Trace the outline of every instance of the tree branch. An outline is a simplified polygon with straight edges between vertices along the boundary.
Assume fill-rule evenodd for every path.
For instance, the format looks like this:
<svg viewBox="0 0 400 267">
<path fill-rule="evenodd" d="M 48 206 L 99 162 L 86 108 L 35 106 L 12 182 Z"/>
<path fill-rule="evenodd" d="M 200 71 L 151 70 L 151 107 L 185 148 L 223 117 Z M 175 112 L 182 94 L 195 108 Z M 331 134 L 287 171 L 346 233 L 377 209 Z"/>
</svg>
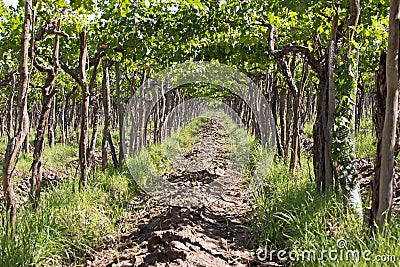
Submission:
<svg viewBox="0 0 400 267">
<path fill-rule="evenodd" d="M 268 51 L 271 56 L 277 61 L 281 60 L 287 55 L 294 52 L 298 52 L 302 54 L 306 57 L 308 63 L 316 73 L 321 74 L 322 72 L 322 68 L 320 63 L 312 54 L 309 48 L 304 46 L 288 44 L 283 46 L 281 50 L 275 50 L 276 38 L 276 30 L 275 26 L 269 23 L 263 22 L 259 22 L 258 25 L 267 26 L 270 30 L 268 41 Z"/>
<path fill-rule="evenodd" d="M 44 39 L 46 34 L 53 34 L 65 37 L 67 41 L 68 40 L 70 39 L 69 35 L 65 32 L 57 29 L 57 22 L 53 20 L 51 20 L 41 27 L 34 39 L 35 39 L 35 42 L 40 41 Z"/>
<path fill-rule="evenodd" d="M 321 70 L 320 62 L 316 59 L 314 57 L 308 47 L 298 45 L 294 45 L 288 44 L 284 46 L 283 46 L 281 50 L 276 52 L 277 56 L 281 54 L 282 54 L 281 58 L 288 54 L 294 52 L 298 52 L 304 55 L 307 60 L 307 62 L 313 69 L 315 71 L 318 73 L 323 70 Z"/>
<path fill-rule="evenodd" d="M 79 74 L 78 67 L 77 67 L 73 69 L 69 68 L 61 59 L 59 62 L 60 62 L 61 67 L 65 73 L 69 74 L 80 86 L 82 85 L 80 80 L 79 78 Z"/>
<path fill-rule="evenodd" d="M 70 75 L 80 86 L 82 86 L 82 82 L 80 78 L 79 70 L 79 66 L 75 68 L 69 68 L 61 59 L 59 60 L 62 70 L 63 68 L 63 71 Z M 99 48 L 93 57 L 89 59 L 89 67 L 93 67 L 97 68 L 100 62 L 100 60 L 105 54 L 105 53 L 104 49 L 100 48 Z M 92 76 L 90 83 L 89 88 L 93 88 L 94 84 L 94 79 Z"/>
<path fill-rule="evenodd" d="M 6 75 L 4 80 L 2 81 L 0 81 L 0 87 L 3 87 L 9 85 L 11 81 L 12 75 L 15 75 L 13 74 L 17 72 L 12 72 Z"/>
<path fill-rule="evenodd" d="M 33 58 L 33 64 L 36 69 L 40 72 L 46 72 L 48 73 L 52 71 L 54 69 L 51 67 L 47 66 L 43 66 L 38 63 L 36 59 L 36 58 L 37 57 Z"/>
</svg>

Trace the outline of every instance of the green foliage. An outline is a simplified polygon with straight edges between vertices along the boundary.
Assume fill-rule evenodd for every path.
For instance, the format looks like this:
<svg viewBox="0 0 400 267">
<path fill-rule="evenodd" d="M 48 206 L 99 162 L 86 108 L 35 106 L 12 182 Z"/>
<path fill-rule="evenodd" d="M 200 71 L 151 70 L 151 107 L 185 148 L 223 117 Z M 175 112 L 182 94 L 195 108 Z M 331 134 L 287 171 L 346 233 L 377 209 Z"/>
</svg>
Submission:
<svg viewBox="0 0 400 267">
<path fill-rule="evenodd" d="M 123 94 L 125 99 L 129 98 L 132 88 L 137 88 L 140 84 L 140 75 L 134 74 L 148 68 L 157 71 L 184 61 L 216 61 L 230 65 L 246 72 L 263 72 L 267 66 L 271 66 L 272 60 L 266 56 L 268 28 L 260 25 L 260 22 L 270 22 L 276 26 L 279 35 L 277 46 L 290 43 L 307 46 L 314 54 L 317 45 L 314 37 L 318 32 L 323 50 L 328 46 L 331 19 L 335 12 L 339 12 L 340 19 L 344 21 L 347 15 L 346 10 L 334 3 L 329 4 L 324 1 L 196 1 L 189 0 L 147 1 L 128 1 L 122 0 L 102 1 L 67 1 L 63 0 L 51 1 L 38 1 L 36 24 L 38 30 L 46 21 L 59 15 L 64 6 L 68 7 L 60 28 L 69 35 L 70 39 L 61 38 L 60 53 L 63 62 L 72 68 L 76 67 L 79 51 L 79 42 L 78 33 L 86 28 L 88 34 L 89 58 L 103 46 L 106 58 L 121 62 L 122 68 L 130 80 L 123 79 Z M 361 22 L 354 41 L 360 49 L 360 58 L 359 69 L 370 74 L 376 67 L 379 53 L 386 44 L 387 14 L 387 1 L 379 2 L 370 0 L 362 2 Z M 22 10 L 2 7 L 1 11 L 4 19 L 0 21 L 0 49 L 2 53 L 0 75 L 0 79 L 11 71 L 17 70 L 21 26 L 22 22 Z M 52 49 L 52 38 L 45 38 L 39 45 L 36 57 L 39 62 L 47 62 Z M 66 92 L 70 92 L 75 84 L 64 72 L 60 73 L 55 85 L 64 87 Z M 33 70 L 32 81 L 36 84 L 43 84 L 44 76 Z M 31 90 L 30 101 L 36 101 L 39 90 Z M 7 88 L 0 90 L 0 95 L 7 95 Z M 114 77 L 111 71 L 112 92 Z"/>
<path fill-rule="evenodd" d="M 337 174 L 345 201 L 350 205 L 358 215 L 362 219 L 362 205 L 358 190 L 358 178 L 357 171 L 354 164 L 355 155 L 354 150 L 354 112 L 353 108 L 355 104 L 357 88 L 358 74 L 358 66 L 359 62 L 358 51 L 359 46 L 354 38 L 358 25 L 354 25 L 345 27 L 342 33 L 346 38 L 335 56 L 336 61 L 335 66 L 335 75 L 334 79 L 338 102 L 334 115 L 334 123 L 332 149 L 333 160 L 336 166 Z M 345 2 L 342 10 L 338 11 L 339 20 L 345 13 L 345 17 L 349 17 L 351 11 Z"/>
</svg>

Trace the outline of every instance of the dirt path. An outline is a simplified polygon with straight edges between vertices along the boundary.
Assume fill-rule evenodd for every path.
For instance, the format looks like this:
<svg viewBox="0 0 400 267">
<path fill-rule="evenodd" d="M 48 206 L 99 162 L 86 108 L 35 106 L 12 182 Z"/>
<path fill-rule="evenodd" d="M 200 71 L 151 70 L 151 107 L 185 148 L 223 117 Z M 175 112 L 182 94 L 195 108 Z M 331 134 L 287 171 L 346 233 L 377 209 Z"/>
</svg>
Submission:
<svg viewBox="0 0 400 267">
<path fill-rule="evenodd" d="M 243 182 L 241 175 L 231 170 L 227 154 L 229 150 L 229 139 L 217 117 L 212 117 L 205 122 L 199 133 L 199 141 L 190 152 L 179 157 L 173 165 L 174 172 L 165 174 L 170 181 L 180 186 L 204 186 L 213 182 L 224 183 L 224 181 L 239 181 L 225 185 L 223 194 L 207 201 L 207 205 L 200 205 L 187 208 L 159 204 L 152 206 L 147 206 L 139 212 L 129 214 L 125 222 L 134 225 L 134 229 L 126 233 L 111 237 L 106 240 L 100 249 L 91 253 L 92 257 L 87 262 L 87 266 L 279 266 L 274 263 L 258 262 L 255 251 L 250 248 L 250 242 L 253 238 L 246 235 L 247 218 L 252 209 L 252 205 L 249 201 L 250 197 Z"/>
</svg>

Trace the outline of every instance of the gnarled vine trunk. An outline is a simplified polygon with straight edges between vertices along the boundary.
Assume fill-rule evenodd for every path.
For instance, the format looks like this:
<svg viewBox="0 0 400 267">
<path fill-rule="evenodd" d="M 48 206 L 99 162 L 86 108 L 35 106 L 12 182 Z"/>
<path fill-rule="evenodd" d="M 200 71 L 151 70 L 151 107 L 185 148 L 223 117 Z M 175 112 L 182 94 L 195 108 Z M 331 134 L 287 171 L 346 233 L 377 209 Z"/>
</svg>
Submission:
<svg viewBox="0 0 400 267">
<path fill-rule="evenodd" d="M 29 128 L 28 103 L 29 72 L 28 63 L 28 52 L 30 32 L 32 21 L 32 12 L 33 8 L 31 0 L 25 0 L 25 11 L 23 28 L 22 32 L 21 47 L 19 70 L 20 74 L 17 101 L 18 104 L 16 112 L 17 118 L 17 129 L 13 137 L 8 140 L 2 171 L 2 181 L 4 197 L 5 197 L 6 210 L 9 215 L 10 228 L 14 237 L 15 237 L 16 208 L 16 202 L 12 179 L 12 175 L 15 167 L 17 157 L 18 157 L 21 147 L 25 139 L 28 134 Z"/>
<path fill-rule="evenodd" d="M 49 136 L 49 142 L 50 146 L 54 145 L 54 139 L 53 124 L 48 122 L 51 115 L 54 124 L 55 110 L 55 95 L 57 90 L 54 86 L 55 77 L 57 77 L 60 64 L 59 61 L 59 50 L 60 38 L 59 34 L 55 34 L 54 41 L 54 46 L 52 62 L 52 67 L 47 67 L 41 66 L 34 58 L 34 66 L 41 72 L 47 72 L 47 77 L 45 83 L 42 87 L 42 108 L 39 116 L 39 120 L 36 126 L 36 133 L 34 145 L 33 161 L 31 167 L 31 197 L 36 207 L 38 203 L 40 195 L 42 178 L 42 154 L 44 147 L 45 134 L 46 128 L 48 128 Z M 45 25 L 39 32 L 39 35 L 35 37 L 35 42 L 43 39 L 45 33 L 49 34 L 50 32 L 41 31 L 49 26 Z M 50 24 L 54 26 L 55 31 L 60 32 L 60 26 L 62 17 L 62 13 L 58 22 L 50 22 Z"/>
</svg>

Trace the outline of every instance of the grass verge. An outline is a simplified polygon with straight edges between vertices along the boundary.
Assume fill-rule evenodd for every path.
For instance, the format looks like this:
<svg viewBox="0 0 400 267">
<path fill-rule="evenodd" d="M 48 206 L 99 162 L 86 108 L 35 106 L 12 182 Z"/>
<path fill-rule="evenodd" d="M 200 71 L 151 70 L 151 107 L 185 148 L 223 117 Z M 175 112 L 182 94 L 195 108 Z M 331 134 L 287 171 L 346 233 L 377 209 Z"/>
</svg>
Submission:
<svg viewBox="0 0 400 267">
<path fill-rule="evenodd" d="M 266 260 L 277 260 L 278 251 L 282 250 L 281 257 L 288 266 L 378 266 L 384 261 L 384 266 L 398 266 L 400 259 L 400 213 L 394 213 L 389 235 L 373 234 L 367 225 L 354 219 L 353 214 L 346 209 L 339 195 L 321 195 L 315 189 L 315 185 L 310 176 L 310 171 L 307 157 L 303 154 L 302 161 L 302 167 L 294 174 L 289 170 L 289 166 L 280 160 L 275 161 L 265 176 L 262 185 L 254 195 L 254 202 L 257 208 L 254 214 L 254 220 L 250 232 L 257 237 L 257 243 L 262 256 L 266 256 Z"/>
<path fill-rule="evenodd" d="M 137 187 L 127 171 L 120 172 L 111 170 L 106 173 L 97 172 L 96 179 L 90 179 L 86 192 L 79 192 L 77 180 L 71 179 L 43 193 L 38 211 L 33 211 L 29 205 L 19 208 L 17 216 L 17 238 L 15 242 L 7 236 L 4 224 L 0 228 L 2 234 L 0 238 L 0 266 L 51 266 L 77 264 L 81 264 L 87 251 L 97 243 L 100 237 L 119 230 L 116 221 L 121 218 L 129 200 L 133 198 L 137 191 Z M 4 213 L 2 218 L 4 223 Z"/>
</svg>

